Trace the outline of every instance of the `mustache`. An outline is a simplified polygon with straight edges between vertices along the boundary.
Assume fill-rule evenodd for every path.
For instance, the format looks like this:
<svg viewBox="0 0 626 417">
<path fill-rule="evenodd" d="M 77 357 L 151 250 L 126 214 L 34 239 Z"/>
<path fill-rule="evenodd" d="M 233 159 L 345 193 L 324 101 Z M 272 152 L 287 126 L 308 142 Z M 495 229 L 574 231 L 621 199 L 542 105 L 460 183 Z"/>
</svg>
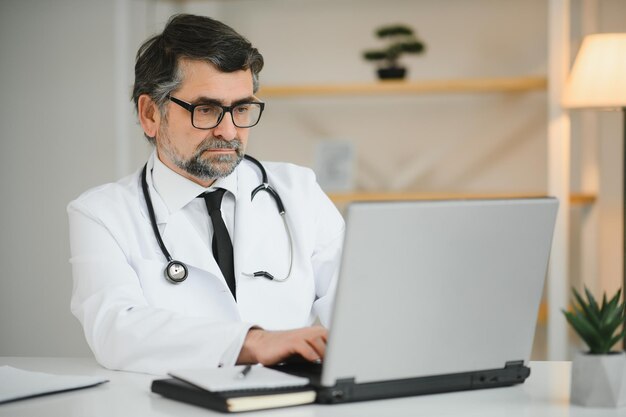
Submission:
<svg viewBox="0 0 626 417">
<path fill-rule="evenodd" d="M 213 138 L 207 138 L 198 146 L 196 150 L 196 154 L 200 154 L 208 150 L 213 149 L 229 149 L 239 151 L 242 146 L 242 142 L 238 139 L 233 139 L 229 141 L 221 139 Z"/>
</svg>

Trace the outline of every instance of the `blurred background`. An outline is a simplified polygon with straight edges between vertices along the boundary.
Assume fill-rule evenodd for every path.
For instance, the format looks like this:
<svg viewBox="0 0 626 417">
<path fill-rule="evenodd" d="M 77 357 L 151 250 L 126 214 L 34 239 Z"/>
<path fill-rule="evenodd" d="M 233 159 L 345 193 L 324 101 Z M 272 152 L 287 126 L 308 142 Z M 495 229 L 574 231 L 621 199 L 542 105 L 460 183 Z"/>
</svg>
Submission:
<svg viewBox="0 0 626 417">
<path fill-rule="evenodd" d="M 68 310 L 72 286 L 65 205 L 85 190 L 137 171 L 151 151 L 138 125 L 130 99 L 135 53 L 143 40 L 160 31 L 171 14 L 196 13 L 220 19 L 248 38 L 266 58 L 259 95 L 267 104 L 263 120 L 252 132 L 248 151 L 259 159 L 287 161 L 315 168 L 321 183 L 341 208 L 353 198 L 501 195 L 559 195 L 564 225 L 557 226 L 549 282 L 539 316 L 533 359 L 568 359 L 576 346 L 559 311 L 568 302 L 570 285 L 581 289 L 583 282 L 594 292 L 615 291 L 622 283 L 622 122 L 620 112 L 565 111 L 560 108 L 559 86 L 578 49 L 584 34 L 603 32 L 626 32 L 626 1 L 620 0 L 153 0 L 0 0 L 0 192 L 3 196 L 0 235 L 0 356 L 90 356 L 79 325 Z M 364 50 L 382 46 L 374 30 L 388 24 L 408 24 L 426 45 L 424 53 L 400 59 L 408 70 L 406 91 L 368 90 L 377 82 L 375 65 L 361 57 Z M 549 145 L 554 139 L 565 146 L 554 148 Z M 431 92 L 414 91 L 427 86 Z"/>
</svg>

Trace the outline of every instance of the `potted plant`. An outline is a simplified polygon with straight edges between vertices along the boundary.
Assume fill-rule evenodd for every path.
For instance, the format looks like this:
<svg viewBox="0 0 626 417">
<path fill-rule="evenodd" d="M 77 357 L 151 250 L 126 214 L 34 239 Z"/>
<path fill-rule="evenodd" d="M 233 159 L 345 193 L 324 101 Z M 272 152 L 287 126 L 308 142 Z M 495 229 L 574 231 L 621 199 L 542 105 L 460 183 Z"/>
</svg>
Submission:
<svg viewBox="0 0 626 417">
<path fill-rule="evenodd" d="M 588 352 L 580 353 L 576 355 L 572 363 L 571 390 L 570 401 L 574 404 L 592 407 L 620 407 L 626 405 L 626 354 L 622 351 L 612 351 L 613 347 L 624 338 L 626 331 L 624 324 L 625 317 L 625 306 L 621 299 L 621 288 L 608 302 L 606 292 L 603 296 L 601 306 L 596 300 L 589 290 L 585 288 L 586 300 L 573 288 L 575 302 L 571 311 L 562 310 L 568 322 L 589 348 Z"/>
<path fill-rule="evenodd" d="M 376 32 L 377 37 L 387 42 L 387 47 L 383 49 L 368 50 L 363 53 L 365 60 L 378 62 L 379 66 L 377 73 L 380 79 L 403 79 L 406 75 L 406 68 L 399 64 L 399 58 L 405 53 L 418 54 L 423 52 L 425 48 L 424 43 L 416 38 L 413 31 L 410 27 L 402 25 L 392 25 L 379 28 Z"/>
</svg>

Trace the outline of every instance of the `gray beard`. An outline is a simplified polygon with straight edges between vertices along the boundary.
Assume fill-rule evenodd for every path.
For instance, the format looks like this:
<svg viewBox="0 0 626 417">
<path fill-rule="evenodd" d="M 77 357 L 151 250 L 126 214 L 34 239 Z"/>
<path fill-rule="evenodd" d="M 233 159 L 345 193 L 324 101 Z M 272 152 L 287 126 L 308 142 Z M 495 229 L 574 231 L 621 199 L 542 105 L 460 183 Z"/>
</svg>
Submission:
<svg viewBox="0 0 626 417">
<path fill-rule="evenodd" d="M 189 174 L 199 179 L 204 180 L 223 178 L 231 174 L 243 158 L 244 153 L 241 141 L 237 138 L 229 141 L 213 138 L 206 138 L 199 146 L 190 158 L 183 160 L 168 149 L 166 151 L 174 164 L 179 168 Z M 208 157 L 203 157 L 203 154 L 210 149 L 232 149 L 236 151 L 235 155 L 224 155 L 224 154 Z"/>
</svg>

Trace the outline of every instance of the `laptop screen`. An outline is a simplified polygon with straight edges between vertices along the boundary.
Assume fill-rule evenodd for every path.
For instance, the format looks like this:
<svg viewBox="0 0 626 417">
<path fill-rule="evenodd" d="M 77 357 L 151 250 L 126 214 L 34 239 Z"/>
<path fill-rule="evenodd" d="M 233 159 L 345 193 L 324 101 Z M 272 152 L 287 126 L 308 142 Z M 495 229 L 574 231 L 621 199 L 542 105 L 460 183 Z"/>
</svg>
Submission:
<svg viewBox="0 0 626 417">
<path fill-rule="evenodd" d="M 431 201 L 355 203 L 348 207 L 346 232 L 342 262 L 322 376 L 322 385 L 333 386 L 338 379 L 355 378 L 355 383 L 362 383 L 500 368 L 508 361 L 529 359 L 550 250 L 558 203 L 553 197 L 532 199 Z"/>
</svg>

